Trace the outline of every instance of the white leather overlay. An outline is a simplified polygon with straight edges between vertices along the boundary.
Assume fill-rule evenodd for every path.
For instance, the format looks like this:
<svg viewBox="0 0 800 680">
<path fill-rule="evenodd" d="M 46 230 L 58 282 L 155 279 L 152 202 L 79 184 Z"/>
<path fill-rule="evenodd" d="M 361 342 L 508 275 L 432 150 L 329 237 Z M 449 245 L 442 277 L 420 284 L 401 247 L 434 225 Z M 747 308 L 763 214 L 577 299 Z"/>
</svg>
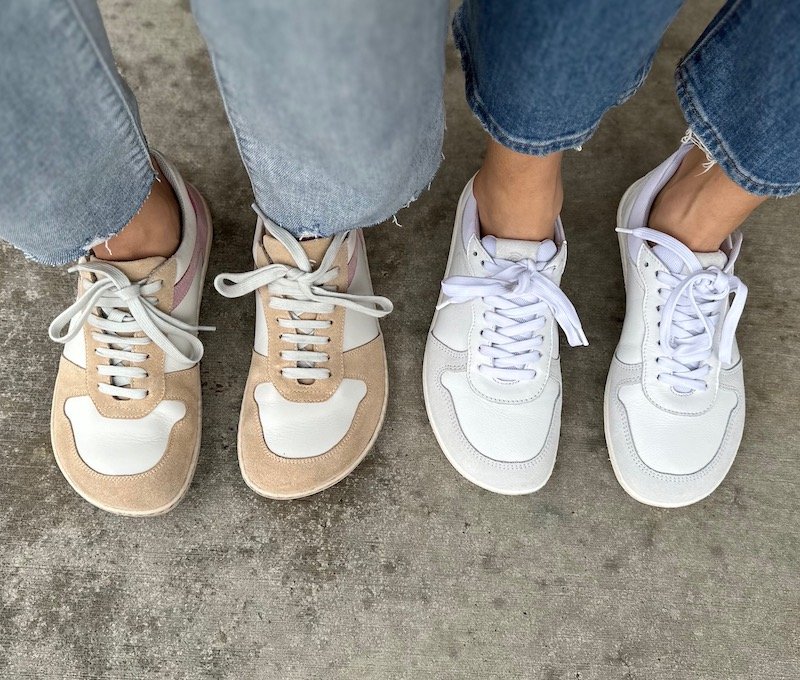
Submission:
<svg viewBox="0 0 800 680">
<path fill-rule="evenodd" d="M 474 448 L 489 458 L 503 462 L 521 462 L 533 459 L 542 449 L 546 441 L 554 415 L 554 407 L 560 392 L 558 383 L 553 380 L 548 381 L 539 397 L 532 400 L 502 403 L 484 398 L 472 390 L 465 372 L 444 371 L 441 380 L 445 388 L 450 392 L 460 427 L 464 435 Z"/>
<path fill-rule="evenodd" d="M 185 416 L 186 408 L 183 402 L 174 400 L 161 401 L 147 416 L 137 419 L 120 419 L 108 418 L 100 414 L 89 396 L 69 397 L 65 403 L 65 413 L 70 421 L 78 454 L 87 465 L 98 473 L 106 475 L 130 475 L 142 473 L 154 467 L 165 453 L 173 426 Z"/>
<path fill-rule="evenodd" d="M 253 392 L 258 406 L 263 435 L 268 448 L 277 455 L 289 458 L 306 458 L 324 454 L 338 444 L 349 430 L 359 404 L 367 394 L 365 381 L 345 378 L 331 397 L 326 402 L 293 402 L 284 398 L 272 383 L 260 383 Z"/>
<path fill-rule="evenodd" d="M 731 415 L 738 402 L 736 395 L 730 390 L 720 390 L 717 399 L 709 411 L 701 415 L 674 414 L 663 410 L 652 403 L 645 395 L 639 384 L 621 385 L 618 393 L 626 411 L 634 446 L 638 455 L 647 466 L 656 471 L 667 474 L 684 475 L 695 473 L 707 465 L 717 453 L 724 439 Z"/>
<path fill-rule="evenodd" d="M 348 351 L 366 344 L 378 336 L 379 332 L 378 320 L 373 317 L 346 308 L 343 341 L 343 351 Z M 352 232 L 347 240 L 348 253 L 352 243 L 354 251 L 350 256 L 357 258 L 353 279 L 348 288 L 347 292 L 351 294 L 370 296 L 374 294 L 368 264 L 365 246 L 362 235 L 357 232 Z"/>
</svg>

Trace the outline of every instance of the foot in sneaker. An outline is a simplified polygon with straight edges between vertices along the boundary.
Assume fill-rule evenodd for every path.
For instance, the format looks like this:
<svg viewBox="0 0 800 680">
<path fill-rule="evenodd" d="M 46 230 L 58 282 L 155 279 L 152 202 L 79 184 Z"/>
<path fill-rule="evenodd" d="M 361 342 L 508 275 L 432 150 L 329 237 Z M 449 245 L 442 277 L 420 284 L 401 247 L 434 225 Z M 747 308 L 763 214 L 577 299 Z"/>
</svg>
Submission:
<svg viewBox="0 0 800 680">
<path fill-rule="evenodd" d="M 625 321 L 608 376 L 605 394 L 605 429 L 610 458 L 619 483 L 633 498 L 646 504 L 664 507 L 684 506 L 705 498 L 722 482 L 732 464 L 741 440 L 745 414 L 745 399 L 741 361 L 734 336 L 748 290 L 732 272 L 742 242 L 740 233 L 729 237 L 718 252 L 696 254 L 673 237 L 646 227 L 654 199 L 676 171 L 692 144 L 686 143 L 663 163 L 627 189 L 618 210 L 618 230 L 627 301 Z"/>
<path fill-rule="evenodd" d="M 94 505 L 112 513 L 135 516 L 158 515 L 173 508 L 188 490 L 197 462 L 200 443 L 201 392 L 198 363 L 204 350 L 197 336 L 200 304 L 211 241 L 211 219 L 206 205 L 198 191 L 183 181 L 175 168 L 160 155 L 155 155 L 178 200 L 182 211 L 182 237 L 177 251 L 170 258 L 156 257 L 114 263 L 88 256 L 70 270 L 79 272 L 78 300 L 51 323 L 50 338 L 65 345 L 57 376 L 51 416 L 51 438 L 56 460 L 66 479 L 81 496 Z"/>
<path fill-rule="evenodd" d="M 326 238 L 301 241 L 259 213 L 253 249 L 256 270 L 240 274 L 222 274 L 215 279 L 215 287 L 225 297 L 236 297 L 256 291 L 256 329 L 254 350 L 240 415 L 238 445 L 240 467 L 246 483 L 259 494 L 274 499 L 291 499 L 312 495 L 342 480 L 361 462 L 375 442 L 384 418 L 387 400 L 387 368 L 383 340 L 377 319 L 392 311 L 391 301 L 373 294 L 362 231 L 354 230 Z"/>
<path fill-rule="evenodd" d="M 544 486 L 553 469 L 559 439 L 562 396 L 558 332 L 560 324 L 571 345 L 588 344 L 574 308 L 559 286 L 566 262 L 566 245 L 560 220 L 555 224 L 555 239 L 540 242 L 500 239 L 490 236 L 481 238 L 477 210 L 470 179 L 459 201 L 445 278 L 425 349 L 423 380 L 426 408 L 435 435 L 448 460 L 465 478 L 490 491 L 506 494 L 529 494 Z"/>
</svg>

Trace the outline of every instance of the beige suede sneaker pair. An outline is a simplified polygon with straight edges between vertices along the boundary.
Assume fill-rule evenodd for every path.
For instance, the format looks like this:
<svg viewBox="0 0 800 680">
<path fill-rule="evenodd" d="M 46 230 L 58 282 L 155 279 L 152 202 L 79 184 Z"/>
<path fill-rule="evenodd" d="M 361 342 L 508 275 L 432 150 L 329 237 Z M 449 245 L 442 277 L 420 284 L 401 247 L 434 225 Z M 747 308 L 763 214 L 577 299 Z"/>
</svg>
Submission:
<svg viewBox="0 0 800 680">
<path fill-rule="evenodd" d="M 167 512 L 178 504 L 190 487 L 200 449 L 201 397 L 199 363 L 204 350 L 197 334 L 199 312 L 212 235 L 210 214 L 202 197 L 164 157 L 155 154 L 165 178 L 174 189 L 182 211 L 182 241 L 173 257 L 113 263 L 86 256 L 71 271 L 79 272 L 78 300 L 51 323 L 50 336 L 65 345 L 56 381 L 51 418 L 51 437 L 56 460 L 66 479 L 83 498 L 104 511 L 131 516 L 151 516 Z M 381 429 L 387 402 L 386 357 L 378 319 L 392 311 L 390 300 L 373 295 L 363 236 L 359 229 L 326 238 L 301 242 L 259 213 L 253 249 L 256 268 L 248 273 L 218 275 L 214 286 L 228 298 L 256 292 L 256 327 L 254 349 L 239 420 L 238 457 L 244 480 L 257 494 L 276 499 L 301 498 L 321 491 L 346 477 L 368 453 Z"/>
</svg>

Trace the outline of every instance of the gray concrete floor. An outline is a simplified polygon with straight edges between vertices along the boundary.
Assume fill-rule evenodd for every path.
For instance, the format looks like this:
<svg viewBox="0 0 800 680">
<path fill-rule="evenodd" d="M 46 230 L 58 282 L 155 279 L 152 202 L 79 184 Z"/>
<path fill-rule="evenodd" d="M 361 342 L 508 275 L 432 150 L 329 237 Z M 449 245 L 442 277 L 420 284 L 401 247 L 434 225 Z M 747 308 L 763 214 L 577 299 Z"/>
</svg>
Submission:
<svg viewBox="0 0 800 680">
<path fill-rule="evenodd" d="M 73 299 L 73 286 L 64 272 L 36 267 L 8 248 L 0 249 L 0 412 L 2 517 L 0 521 L 0 676 L 7 678 L 533 678 L 546 680 L 794 678 L 798 677 L 798 571 L 800 324 L 797 200 L 773 201 L 750 221 L 739 275 L 750 285 L 750 302 L 739 333 L 746 364 L 749 422 L 738 459 L 725 483 L 710 499 L 684 510 L 646 508 L 626 496 L 613 477 L 603 437 L 601 402 L 605 375 L 623 315 L 621 275 L 613 228 L 616 202 L 627 185 L 671 151 L 684 130 L 671 86 L 671 69 L 711 16 L 719 2 L 691 1 L 668 34 L 645 89 L 625 106 L 612 112 L 583 152 L 567 155 L 565 221 L 572 247 L 565 286 L 581 315 L 592 346 L 564 352 L 565 403 L 561 448 L 553 479 L 531 498 L 505 498 L 479 490 L 459 477 L 439 451 L 425 419 L 420 381 L 423 345 L 446 258 L 455 201 L 482 158 L 482 134 L 463 103 L 461 74 L 452 47 L 448 52 L 446 161 L 428 193 L 398 216 L 403 227 L 380 227 L 367 234 L 376 288 L 396 301 L 396 312 L 385 321 L 392 392 L 386 426 L 372 454 L 346 482 L 305 502 L 270 502 L 254 496 L 240 478 L 234 450 L 237 415 L 251 348 L 252 310 L 245 301 L 225 302 L 208 287 L 203 319 L 221 330 L 208 336 L 203 368 L 205 416 L 203 453 L 191 492 L 174 512 L 154 520 L 120 519 L 95 510 L 74 494 L 57 470 L 49 446 L 48 413 L 58 349 L 45 337 L 48 321 Z M 209 198 L 217 227 L 210 272 L 247 268 L 252 222 L 250 191 L 216 90 L 206 53 L 186 7 L 188 2 L 105 0 L 102 5 L 122 70 L 138 95 L 150 141 L 174 158 Z"/>
</svg>

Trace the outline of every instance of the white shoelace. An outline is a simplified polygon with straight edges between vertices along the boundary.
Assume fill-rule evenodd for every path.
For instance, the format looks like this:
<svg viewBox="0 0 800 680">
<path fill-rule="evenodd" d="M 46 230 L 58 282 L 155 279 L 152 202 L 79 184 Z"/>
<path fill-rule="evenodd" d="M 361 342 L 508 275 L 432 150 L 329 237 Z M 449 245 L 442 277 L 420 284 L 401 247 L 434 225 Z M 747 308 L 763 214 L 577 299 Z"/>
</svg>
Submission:
<svg viewBox="0 0 800 680">
<path fill-rule="evenodd" d="M 486 342 L 480 345 L 479 352 L 490 359 L 490 364 L 480 364 L 479 371 L 501 381 L 521 381 L 534 379 L 536 375 L 535 365 L 543 355 L 538 349 L 545 340 L 539 333 L 545 325 L 547 318 L 551 313 L 563 330 L 571 346 L 588 345 L 575 308 L 561 289 L 541 272 L 548 264 L 525 259 L 517 262 L 487 259 L 483 265 L 489 276 L 483 277 L 451 277 L 442 281 L 442 291 L 447 297 L 437 308 L 481 299 L 491 309 L 484 314 L 485 327 L 480 334 Z"/>
<path fill-rule="evenodd" d="M 625 229 L 618 227 L 618 231 L 667 248 L 683 262 L 690 274 L 661 271 L 656 274 L 657 280 L 664 285 L 659 291 L 661 295 L 659 334 L 660 351 L 665 353 L 656 360 L 664 370 L 657 378 L 680 392 L 703 391 L 709 389 L 706 379 L 711 369 L 708 362 L 713 352 L 715 330 L 720 323 L 719 360 L 728 365 L 732 359 L 736 328 L 742 314 L 748 291 L 747 286 L 737 277 L 714 267 L 698 270 L 699 261 L 688 247 L 661 232 L 648 228 Z M 741 234 L 736 234 L 732 253 L 729 258 L 735 259 L 741 245 Z M 725 303 L 732 294 L 734 296 L 729 309 L 722 319 Z"/>
<path fill-rule="evenodd" d="M 215 278 L 214 285 L 218 292 L 228 298 L 240 297 L 265 286 L 270 294 L 269 307 L 290 313 L 288 319 L 278 319 L 279 326 L 287 331 L 280 334 L 282 340 L 295 346 L 294 350 L 282 350 L 280 358 L 297 365 L 282 369 L 281 373 L 286 378 L 300 380 L 324 380 L 331 376 L 329 369 L 315 365 L 330 360 L 329 354 L 315 348 L 329 344 L 330 338 L 321 333 L 334 322 L 327 320 L 301 318 L 302 314 L 315 315 L 330 314 L 337 306 L 377 318 L 384 317 L 392 311 L 393 305 L 389 299 L 381 296 L 358 295 L 339 292 L 328 285 L 338 275 L 338 268 L 332 265 L 349 232 L 338 233 L 333 238 L 319 266 L 315 269 L 301 245 L 289 232 L 271 222 L 253 205 L 269 233 L 283 245 L 296 263 L 296 267 L 280 264 L 272 264 L 247 272 L 221 274 Z"/>
<path fill-rule="evenodd" d="M 54 319 L 49 328 L 49 336 L 53 341 L 64 344 L 76 336 L 86 323 L 93 328 L 92 337 L 96 342 L 108 346 L 95 348 L 96 354 L 109 362 L 97 366 L 98 374 L 110 378 L 110 383 L 100 382 L 97 387 L 101 393 L 124 399 L 144 399 L 147 395 L 147 389 L 130 387 L 132 379 L 148 377 L 145 368 L 135 365 L 144 361 L 150 356 L 142 348 L 153 342 L 168 356 L 187 368 L 197 363 L 203 355 L 203 345 L 193 333 L 199 331 L 211 331 L 213 327 L 191 326 L 158 309 L 155 295 L 162 286 L 162 281 L 132 283 L 125 274 L 109 262 L 91 261 L 71 267 L 68 272 L 89 272 L 96 278 L 72 305 Z M 171 337 L 184 341 L 189 346 L 189 353 L 185 354 L 171 341 Z M 72 321 L 72 329 L 67 331 Z"/>
</svg>

